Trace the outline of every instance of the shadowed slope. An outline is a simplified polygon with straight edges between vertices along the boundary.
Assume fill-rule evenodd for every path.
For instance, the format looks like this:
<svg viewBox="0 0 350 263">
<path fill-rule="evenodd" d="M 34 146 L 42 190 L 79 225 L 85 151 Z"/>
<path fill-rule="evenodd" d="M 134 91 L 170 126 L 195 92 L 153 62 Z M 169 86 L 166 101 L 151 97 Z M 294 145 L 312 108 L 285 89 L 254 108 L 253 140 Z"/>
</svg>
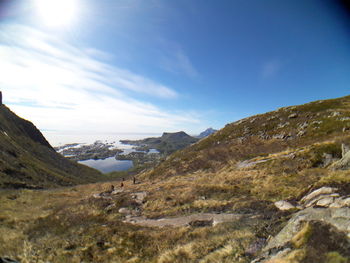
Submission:
<svg viewBox="0 0 350 263">
<path fill-rule="evenodd" d="M 5 105 L 0 105 L 0 188 L 41 188 L 70 185 L 97 181 L 100 175 L 99 171 L 72 162 L 57 154 L 38 129 L 30 122 L 19 117 L 9 110 Z"/>
</svg>

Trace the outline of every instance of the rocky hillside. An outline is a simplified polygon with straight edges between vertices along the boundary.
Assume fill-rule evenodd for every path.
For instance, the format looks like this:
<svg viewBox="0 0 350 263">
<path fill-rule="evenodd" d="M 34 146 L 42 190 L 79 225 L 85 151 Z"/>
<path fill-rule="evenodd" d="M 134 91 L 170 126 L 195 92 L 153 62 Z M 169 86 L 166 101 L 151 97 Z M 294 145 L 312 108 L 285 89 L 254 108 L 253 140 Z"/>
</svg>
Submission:
<svg viewBox="0 0 350 263">
<path fill-rule="evenodd" d="M 341 154 L 340 145 L 341 141 L 346 140 L 350 134 L 350 95 L 342 98 L 312 102 L 303 105 L 281 108 L 275 111 L 257 115 L 228 124 L 224 128 L 212 135 L 185 149 L 174 154 L 165 162 L 154 170 L 149 176 L 169 176 L 189 173 L 201 170 L 216 171 L 233 162 L 238 162 L 261 156 L 265 156 L 275 153 L 293 149 L 299 149 L 303 147 L 317 147 L 317 144 L 332 141 L 334 146 L 328 145 L 324 153 L 332 154 L 333 158 L 339 158 Z M 317 162 L 323 162 L 315 157 L 313 165 L 318 166 Z M 324 154 L 313 152 L 316 154 Z"/>
<path fill-rule="evenodd" d="M 313 102 L 304 105 L 289 107 L 244 119 L 230 124 L 210 136 L 174 153 L 156 167 L 136 176 L 135 181 L 130 178 L 120 181 L 85 185 L 52 190 L 0 191 L 0 257 L 26 262 L 146 262 L 173 263 L 193 262 L 208 263 L 216 262 L 265 263 L 350 263 L 350 96 L 337 99 Z"/>
<path fill-rule="evenodd" d="M 182 131 L 173 133 L 164 132 L 161 137 L 153 137 L 140 140 L 121 140 L 122 143 L 127 144 L 138 146 L 137 148 L 141 150 L 145 150 L 154 149 L 158 150 L 160 153 L 164 153 L 166 155 L 170 154 L 176 151 L 184 148 L 199 140 L 197 138 L 193 137 Z"/>
<path fill-rule="evenodd" d="M 68 160 L 57 154 L 38 129 L 30 122 L 19 117 L 12 112 L 4 105 L 0 105 L 0 188 L 43 188 L 59 186 L 64 186 L 82 183 L 94 182 L 101 176 L 99 172 L 93 169 L 78 164 Z"/>
</svg>

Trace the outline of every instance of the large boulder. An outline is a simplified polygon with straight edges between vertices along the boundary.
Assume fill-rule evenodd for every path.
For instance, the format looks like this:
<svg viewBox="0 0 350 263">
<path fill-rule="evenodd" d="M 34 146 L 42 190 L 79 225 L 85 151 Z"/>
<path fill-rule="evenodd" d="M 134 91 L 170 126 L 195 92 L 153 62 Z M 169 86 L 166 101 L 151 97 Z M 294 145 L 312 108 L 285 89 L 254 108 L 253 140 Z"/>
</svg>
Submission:
<svg viewBox="0 0 350 263">
<path fill-rule="evenodd" d="M 349 151 L 344 154 L 344 156 L 338 161 L 337 161 L 330 166 L 333 170 L 345 170 L 350 169 L 350 151 Z"/>
<path fill-rule="evenodd" d="M 263 249 L 260 257 L 251 262 L 258 263 L 287 262 L 324 262 L 319 260 L 325 257 L 330 257 L 335 255 L 346 260 L 350 255 L 350 208 L 312 208 L 310 207 L 298 212 L 290 219 L 285 227 L 274 237 L 270 239 L 268 243 Z M 341 262 L 348 262 L 346 261 L 338 261 Z"/>
</svg>

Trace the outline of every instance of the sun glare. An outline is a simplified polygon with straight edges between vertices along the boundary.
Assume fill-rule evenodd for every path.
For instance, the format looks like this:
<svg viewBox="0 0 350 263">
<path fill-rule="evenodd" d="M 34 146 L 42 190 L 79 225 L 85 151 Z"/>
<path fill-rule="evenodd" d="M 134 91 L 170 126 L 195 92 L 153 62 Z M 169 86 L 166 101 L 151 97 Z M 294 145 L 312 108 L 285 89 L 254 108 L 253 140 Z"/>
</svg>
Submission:
<svg viewBox="0 0 350 263">
<path fill-rule="evenodd" d="M 47 26 L 52 27 L 58 27 L 71 25 L 77 15 L 78 11 L 78 0 L 35 0 L 35 4 L 37 11 L 38 15 L 43 23 Z"/>
</svg>

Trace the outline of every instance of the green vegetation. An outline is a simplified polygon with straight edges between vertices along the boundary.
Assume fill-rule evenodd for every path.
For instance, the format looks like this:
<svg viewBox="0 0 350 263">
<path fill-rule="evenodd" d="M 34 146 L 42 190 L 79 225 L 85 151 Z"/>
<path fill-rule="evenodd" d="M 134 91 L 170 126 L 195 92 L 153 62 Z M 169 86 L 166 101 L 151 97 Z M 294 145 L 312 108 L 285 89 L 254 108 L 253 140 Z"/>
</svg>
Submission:
<svg viewBox="0 0 350 263">
<path fill-rule="evenodd" d="M 350 96 L 343 98 L 284 108 L 271 112 L 255 116 L 230 124 L 214 134 L 182 150 L 175 152 L 153 169 L 146 170 L 137 175 L 137 184 L 133 184 L 126 172 L 115 172 L 102 176 L 106 180 L 119 180 L 111 183 L 99 183 L 49 190 L 5 190 L 0 192 L 0 256 L 5 256 L 26 262 L 113 262 L 249 262 L 258 256 L 265 241 L 279 232 L 295 214 L 297 208 L 287 211 L 280 211 L 274 206 L 275 201 L 285 200 L 295 205 L 309 192 L 323 186 L 336 187 L 339 194 L 346 197 L 350 192 L 350 170 L 333 170 L 330 164 L 341 157 L 341 143 L 350 144 L 350 122 L 347 118 L 350 114 Z M 345 233 L 321 221 L 312 220 L 296 229 L 297 233 L 283 249 L 288 249 L 278 258 L 267 261 L 271 263 L 302 263 L 306 262 L 337 263 L 349 262 L 350 254 L 349 240 Z M 166 217 L 177 217 L 199 213 L 239 214 L 241 219 L 227 223 L 222 223 L 199 227 L 191 226 L 153 228 L 122 222 L 126 217 L 121 208 L 138 213 L 146 218 L 160 219 Z M 38 169 L 47 169 L 48 173 L 52 171 L 51 162 L 41 157 L 42 146 L 51 151 L 48 147 L 29 140 L 23 140 L 19 146 L 9 139 L 2 139 L 0 143 L 8 149 L 8 156 L 12 156 L 12 161 L 1 159 L 8 174 L 15 168 L 14 164 L 26 156 L 32 161 L 39 159 Z M 115 185 L 118 193 L 103 198 L 94 195 L 108 190 L 111 184 Z M 26 142 L 34 151 L 27 155 L 20 151 Z M 134 193 L 147 192 L 145 199 L 138 203 Z M 123 192 L 119 187 L 121 177 L 125 178 Z M 19 169 L 12 173 L 19 177 Z M 143 145 L 138 141 L 138 146 L 157 148 Z M 39 161 L 45 162 L 45 167 Z"/>
<path fill-rule="evenodd" d="M 0 105 L 0 188 L 43 188 L 72 185 L 98 181 L 102 176 L 99 172 L 95 170 L 68 160 L 56 153 L 40 132 L 33 124 L 20 118 L 10 111 L 5 105 Z"/>
</svg>

